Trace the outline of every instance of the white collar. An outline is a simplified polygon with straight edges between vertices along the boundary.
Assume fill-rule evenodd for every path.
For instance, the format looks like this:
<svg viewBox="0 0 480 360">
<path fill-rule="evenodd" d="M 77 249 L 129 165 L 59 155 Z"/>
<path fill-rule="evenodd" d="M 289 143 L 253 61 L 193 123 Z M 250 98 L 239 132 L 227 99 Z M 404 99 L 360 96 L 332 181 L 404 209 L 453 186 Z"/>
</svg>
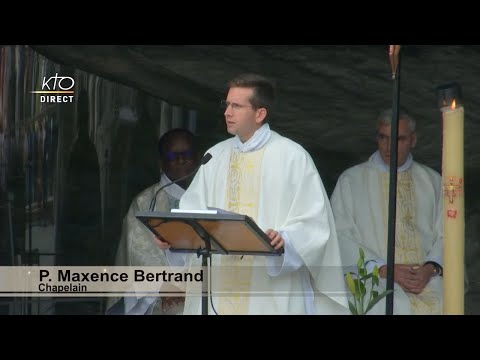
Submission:
<svg viewBox="0 0 480 360">
<path fill-rule="evenodd" d="M 271 135 L 271 131 L 268 122 L 256 130 L 252 137 L 243 144 L 237 134 L 234 138 L 234 147 L 237 151 L 244 152 L 252 152 L 261 149 L 266 143 L 269 139 Z"/>
<path fill-rule="evenodd" d="M 389 172 L 389 167 L 383 160 L 378 150 L 374 153 L 373 153 L 369 159 L 371 161 L 382 171 Z M 402 166 L 398 167 L 397 172 L 402 172 L 407 170 L 412 166 L 413 162 L 413 157 L 411 153 L 409 153 L 405 162 Z"/>
<path fill-rule="evenodd" d="M 178 200 L 180 199 L 185 192 L 185 190 L 177 184 L 175 183 L 173 184 L 168 186 L 163 189 L 169 195 Z M 171 181 L 163 172 L 160 179 L 159 187 L 163 186 L 171 182 Z"/>
</svg>

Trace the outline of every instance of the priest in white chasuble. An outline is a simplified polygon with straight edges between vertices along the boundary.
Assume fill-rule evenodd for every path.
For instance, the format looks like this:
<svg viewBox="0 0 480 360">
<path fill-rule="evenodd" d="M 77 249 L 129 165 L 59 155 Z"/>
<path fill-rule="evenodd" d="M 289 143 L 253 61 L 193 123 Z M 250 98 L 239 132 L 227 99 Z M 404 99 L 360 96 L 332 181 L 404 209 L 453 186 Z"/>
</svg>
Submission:
<svg viewBox="0 0 480 360">
<path fill-rule="evenodd" d="M 149 211 L 151 204 L 154 206 L 153 211 L 167 212 L 174 208 L 178 208 L 179 202 L 189 183 L 189 179 L 169 185 L 159 192 L 158 191 L 161 187 L 192 173 L 198 164 L 198 157 L 195 147 L 193 134 L 185 128 L 175 128 L 163 134 L 158 143 L 161 173 L 160 182 L 147 188 L 138 194 L 133 200 L 123 222 L 122 232 L 116 255 L 115 266 L 168 266 L 165 252 L 155 245 L 152 234 L 141 221 L 136 218 L 136 212 Z M 106 305 L 110 310 L 117 301 L 119 305 L 106 313 L 131 315 L 158 314 L 177 314 L 183 312 L 184 299 L 176 297 L 141 297 L 129 296 L 123 298 L 121 303 L 119 298 L 109 298 Z"/>
<path fill-rule="evenodd" d="M 266 121 L 274 101 L 274 85 L 266 78 L 253 74 L 244 74 L 230 81 L 227 97 L 223 103 L 227 130 L 233 137 L 214 146 L 207 151 L 213 158 L 199 170 L 180 202 L 180 209 L 204 209 L 214 207 L 250 216 L 268 236 L 276 249 L 284 248 L 282 256 L 224 255 L 212 255 L 211 298 L 209 302 L 209 314 L 348 314 L 347 297 L 332 211 L 322 181 L 311 157 L 300 145 L 272 131 Z M 194 255 L 180 256 L 167 250 L 167 255 L 172 265 L 180 265 L 181 261 L 192 267 L 201 266 L 201 259 Z M 201 314 L 202 297 L 197 294 L 189 296 L 188 286 L 184 314 Z M 169 245 L 157 239 L 157 244 L 162 248 L 167 249 Z"/>
<path fill-rule="evenodd" d="M 399 116 L 396 224 L 394 284 L 394 314 L 440 314 L 442 310 L 442 280 L 443 222 L 441 176 L 434 170 L 413 160 L 411 150 L 416 145 L 415 120 L 402 111 Z M 364 251 L 366 260 L 372 261 L 367 265 L 368 271 L 372 271 L 375 264 L 380 270 L 380 284 L 384 291 L 386 285 L 388 224 L 390 140 L 392 111 L 388 110 L 380 114 L 377 125 L 377 140 L 378 150 L 365 162 L 346 170 L 339 178 L 331 198 L 343 263 L 346 267 L 357 264 L 360 246 Z M 369 314 L 385 314 L 385 300 L 381 300 Z"/>
</svg>

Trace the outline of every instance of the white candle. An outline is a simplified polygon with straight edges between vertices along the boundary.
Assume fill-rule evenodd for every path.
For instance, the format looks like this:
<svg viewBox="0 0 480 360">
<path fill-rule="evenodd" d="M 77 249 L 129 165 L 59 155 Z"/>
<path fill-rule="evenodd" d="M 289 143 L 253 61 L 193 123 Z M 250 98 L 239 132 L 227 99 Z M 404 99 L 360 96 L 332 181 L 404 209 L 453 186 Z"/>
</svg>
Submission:
<svg viewBox="0 0 480 360">
<path fill-rule="evenodd" d="M 455 107 L 455 101 L 452 106 L 442 108 L 443 130 L 442 173 L 442 178 L 444 195 L 443 199 L 444 227 L 444 235 L 443 266 L 444 272 L 443 276 L 444 314 L 449 315 L 464 315 L 464 232 L 465 228 L 464 217 L 464 107 Z"/>
</svg>

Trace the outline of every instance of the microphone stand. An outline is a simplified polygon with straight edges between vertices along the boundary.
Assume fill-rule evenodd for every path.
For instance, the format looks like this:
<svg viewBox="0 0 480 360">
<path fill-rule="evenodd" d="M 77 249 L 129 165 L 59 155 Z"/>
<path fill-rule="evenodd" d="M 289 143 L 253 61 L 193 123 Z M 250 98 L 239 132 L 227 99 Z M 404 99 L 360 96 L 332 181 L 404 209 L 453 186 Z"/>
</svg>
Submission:
<svg viewBox="0 0 480 360">
<path fill-rule="evenodd" d="M 181 181 L 186 179 L 194 174 L 195 174 L 199 167 L 196 168 L 194 172 L 193 172 L 174 181 L 170 181 L 170 182 L 162 186 L 157 190 L 155 194 L 152 198 L 149 209 L 150 211 L 154 211 L 154 210 L 156 203 L 156 198 L 159 192 L 165 188 L 173 184 Z"/>
<path fill-rule="evenodd" d="M 206 153 L 201 160 L 200 165 L 193 171 L 191 173 L 184 176 L 168 183 L 162 186 L 157 190 L 152 198 L 149 209 L 150 211 L 154 211 L 154 210 L 156 203 L 156 198 L 159 192 L 165 188 L 175 183 L 179 182 L 188 178 L 196 174 L 196 173 L 202 165 L 205 165 L 212 157 L 211 153 Z"/>
<path fill-rule="evenodd" d="M 208 265 L 208 259 L 211 258 L 212 251 L 211 250 L 211 242 L 210 235 L 200 226 L 194 221 L 190 221 L 192 222 L 188 222 L 197 233 L 205 242 L 205 248 L 198 248 L 196 252 L 197 256 L 198 257 L 202 256 L 202 269 L 205 269 L 206 273 L 202 285 L 202 315 L 208 315 L 209 312 L 208 307 L 208 302 L 210 298 L 209 283 L 210 279 L 209 278 L 210 271 Z"/>
<path fill-rule="evenodd" d="M 192 221 L 188 223 L 196 230 L 196 231 L 206 244 L 206 248 L 199 248 L 197 251 L 197 255 L 198 257 L 202 256 L 202 269 L 206 269 L 207 274 L 204 281 L 202 285 L 202 315 L 208 315 L 209 286 L 209 281 L 208 258 L 211 258 L 211 243 L 209 234 L 200 226 L 196 222 Z M 200 161 L 200 165 L 192 172 L 180 178 L 170 182 L 160 187 L 156 192 L 151 201 L 150 206 L 150 211 L 154 211 L 156 203 L 156 198 L 159 192 L 163 189 L 175 183 L 179 182 L 192 176 L 198 171 L 201 166 L 206 164 L 212 157 L 211 153 L 206 153 Z M 206 291 L 206 297 L 204 292 Z"/>
</svg>

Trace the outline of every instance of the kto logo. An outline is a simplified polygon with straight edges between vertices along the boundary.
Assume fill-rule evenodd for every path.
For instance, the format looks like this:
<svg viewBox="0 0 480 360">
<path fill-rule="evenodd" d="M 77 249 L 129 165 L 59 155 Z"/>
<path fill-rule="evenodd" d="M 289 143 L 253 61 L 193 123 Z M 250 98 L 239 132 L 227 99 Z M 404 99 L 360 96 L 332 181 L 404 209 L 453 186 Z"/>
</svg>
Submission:
<svg viewBox="0 0 480 360">
<path fill-rule="evenodd" d="M 35 91 L 31 91 L 31 93 L 42 94 L 51 94 L 49 95 L 41 95 L 40 100 L 43 103 L 72 103 L 74 91 L 73 90 L 75 83 L 74 79 L 72 77 L 58 76 L 58 72 L 55 75 L 47 79 L 45 76 L 43 79 L 42 90 Z M 67 94 L 73 94 L 71 95 L 65 95 Z"/>
</svg>

